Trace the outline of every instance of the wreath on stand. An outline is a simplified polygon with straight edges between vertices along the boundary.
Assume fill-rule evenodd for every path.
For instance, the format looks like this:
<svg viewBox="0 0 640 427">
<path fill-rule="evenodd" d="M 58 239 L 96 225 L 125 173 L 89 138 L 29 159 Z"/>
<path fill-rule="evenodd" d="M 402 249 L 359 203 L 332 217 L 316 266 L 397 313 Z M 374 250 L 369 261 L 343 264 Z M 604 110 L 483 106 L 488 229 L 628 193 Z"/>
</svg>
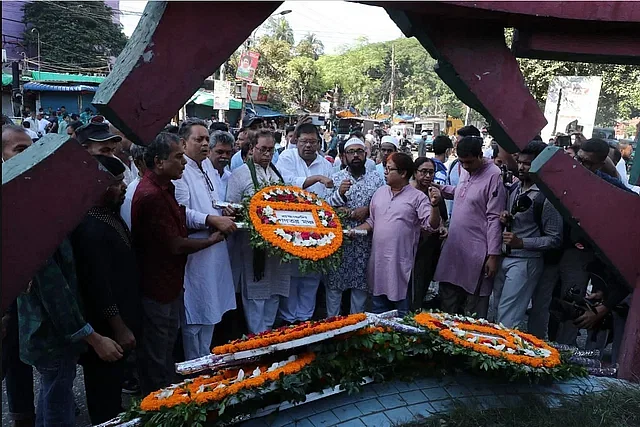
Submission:
<svg viewBox="0 0 640 427">
<path fill-rule="evenodd" d="M 342 258 L 343 231 L 340 219 L 332 207 L 314 194 L 298 187 L 279 185 L 270 185 L 261 189 L 251 197 L 244 200 L 243 218 L 248 228 L 251 246 L 255 249 L 264 250 L 271 255 L 280 257 L 283 262 L 299 261 L 300 272 L 314 271 L 322 274 L 337 269 Z"/>
</svg>

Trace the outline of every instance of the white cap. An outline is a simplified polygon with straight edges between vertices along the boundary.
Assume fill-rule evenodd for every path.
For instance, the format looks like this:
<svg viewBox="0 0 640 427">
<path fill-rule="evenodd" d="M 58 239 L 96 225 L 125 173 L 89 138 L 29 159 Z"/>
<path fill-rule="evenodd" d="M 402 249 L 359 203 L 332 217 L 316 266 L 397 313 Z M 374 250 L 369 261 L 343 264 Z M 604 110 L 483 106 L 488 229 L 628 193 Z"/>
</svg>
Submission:
<svg viewBox="0 0 640 427">
<path fill-rule="evenodd" d="M 352 146 L 357 145 L 364 147 L 365 147 L 364 141 L 363 143 L 359 138 L 353 137 L 346 142 L 344 147 L 345 151 L 348 147 Z"/>
<path fill-rule="evenodd" d="M 374 137 L 372 134 L 369 134 L 365 135 L 365 140 L 368 141 L 374 141 L 375 138 Z"/>
<path fill-rule="evenodd" d="M 397 149 L 399 148 L 399 144 L 397 139 L 396 138 L 392 136 L 387 135 L 382 137 L 381 144 L 388 143 L 389 143 L 393 144 L 396 148 Z"/>
</svg>

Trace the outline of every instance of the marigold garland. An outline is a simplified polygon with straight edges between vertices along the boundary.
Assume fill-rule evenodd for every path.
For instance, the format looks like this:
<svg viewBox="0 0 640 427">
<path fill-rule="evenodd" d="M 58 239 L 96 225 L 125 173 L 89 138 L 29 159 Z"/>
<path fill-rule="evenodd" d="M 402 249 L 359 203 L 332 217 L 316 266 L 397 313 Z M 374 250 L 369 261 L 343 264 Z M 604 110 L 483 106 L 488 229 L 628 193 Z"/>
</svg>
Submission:
<svg viewBox="0 0 640 427">
<path fill-rule="evenodd" d="M 504 349 L 511 349 L 514 354 L 487 346 L 495 340 L 475 336 L 471 334 L 466 334 L 461 338 L 444 323 L 431 313 L 423 312 L 415 315 L 414 319 L 419 325 L 424 326 L 431 330 L 437 331 L 442 338 L 455 344 L 489 356 L 505 359 L 513 363 L 526 365 L 536 368 L 553 368 L 561 364 L 560 354 L 557 350 L 541 340 L 531 335 L 516 330 L 504 328 L 487 322 L 489 326 L 472 323 L 443 313 L 438 313 L 438 316 L 450 317 L 455 323 L 455 329 L 497 336 L 504 340 Z M 524 342 L 550 353 L 547 357 L 538 357 L 514 353 L 525 351 Z M 478 343 L 468 340 L 477 338 Z"/>
<path fill-rule="evenodd" d="M 233 341 L 227 344 L 219 346 L 213 348 L 212 352 L 215 354 L 223 354 L 232 353 L 266 347 L 271 345 L 290 341 L 356 324 L 365 320 L 367 315 L 361 313 L 345 316 L 339 316 L 316 322 L 308 321 L 295 326 L 287 326 L 254 335 L 250 335 L 243 339 Z"/>
<path fill-rule="evenodd" d="M 247 372 L 252 372 L 260 368 L 260 375 L 253 377 L 246 377 L 238 382 L 237 377 L 240 369 L 227 369 L 212 377 L 208 376 L 202 376 L 184 382 L 173 387 L 173 394 L 163 398 L 163 393 L 172 388 L 152 392 L 140 402 L 140 408 L 144 411 L 157 411 L 163 408 L 171 408 L 181 404 L 193 402 L 201 405 L 210 402 L 219 401 L 240 391 L 260 387 L 269 382 L 278 380 L 281 376 L 295 374 L 311 363 L 316 357 L 314 353 L 306 353 L 299 356 L 293 361 L 289 361 L 285 365 L 269 371 L 269 367 L 261 366 L 254 368 L 247 368 Z"/>
<path fill-rule="evenodd" d="M 250 200 L 248 209 L 251 222 L 258 234 L 271 245 L 299 258 L 316 261 L 324 259 L 329 257 L 339 250 L 343 242 L 342 227 L 337 215 L 331 206 L 313 194 L 297 187 L 279 186 L 269 186 L 258 191 Z M 295 211 L 312 213 L 317 227 L 311 227 L 280 225 L 274 219 L 274 215 L 265 215 L 265 209 Z M 293 241 L 287 241 L 283 235 L 292 234 L 299 233 L 300 240 L 313 242 L 322 240 L 325 245 L 296 246 Z M 321 213 L 327 225 L 322 224 Z"/>
</svg>

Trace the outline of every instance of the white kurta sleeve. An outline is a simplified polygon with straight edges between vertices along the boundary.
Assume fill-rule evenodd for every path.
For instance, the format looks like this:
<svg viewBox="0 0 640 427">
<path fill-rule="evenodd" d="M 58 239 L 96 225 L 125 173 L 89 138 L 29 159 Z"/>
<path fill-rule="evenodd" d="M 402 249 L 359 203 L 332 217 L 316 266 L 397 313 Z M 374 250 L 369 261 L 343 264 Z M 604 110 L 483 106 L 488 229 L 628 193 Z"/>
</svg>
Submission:
<svg viewBox="0 0 640 427">
<path fill-rule="evenodd" d="M 206 223 L 207 214 L 196 211 L 190 208 L 190 196 L 191 198 L 190 190 L 184 178 L 182 178 L 173 182 L 175 187 L 175 197 L 178 203 L 186 207 L 186 224 L 188 229 L 200 230 L 207 228 Z"/>
</svg>

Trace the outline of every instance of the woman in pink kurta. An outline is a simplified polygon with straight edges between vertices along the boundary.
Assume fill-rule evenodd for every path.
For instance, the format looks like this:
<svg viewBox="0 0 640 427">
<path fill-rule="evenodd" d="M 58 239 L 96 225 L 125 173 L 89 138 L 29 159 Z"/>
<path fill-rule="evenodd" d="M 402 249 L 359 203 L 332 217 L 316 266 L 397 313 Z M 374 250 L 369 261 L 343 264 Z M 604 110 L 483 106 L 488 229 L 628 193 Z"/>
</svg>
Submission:
<svg viewBox="0 0 640 427">
<path fill-rule="evenodd" d="M 433 234 L 440 226 L 441 220 L 438 205 L 441 198 L 440 191 L 435 188 L 430 192 L 429 197 L 409 184 L 410 177 L 414 174 L 414 166 L 411 157 L 403 153 L 394 153 L 388 158 L 385 170 L 385 177 L 387 184 L 376 191 L 370 203 L 370 216 L 365 223 L 356 228 L 373 231 L 372 246 L 367 275 L 369 286 L 373 293 L 373 313 L 379 313 L 396 308 L 401 316 L 406 314 L 409 307 L 407 292 L 421 230 Z"/>
<path fill-rule="evenodd" d="M 480 317 L 486 317 L 488 302 L 493 286 L 493 279 L 497 269 L 497 261 L 501 254 L 502 228 L 499 218 L 506 205 L 506 195 L 499 168 L 492 161 L 482 158 L 482 139 L 477 137 L 465 137 L 458 143 L 458 155 L 463 168 L 458 186 L 442 186 L 442 194 L 447 199 L 454 199 L 455 212 L 451 219 L 448 238 L 445 243 L 434 276 L 434 280 L 440 282 L 440 293 L 443 311 L 459 313 L 476 314 Z"/>
</svg>

